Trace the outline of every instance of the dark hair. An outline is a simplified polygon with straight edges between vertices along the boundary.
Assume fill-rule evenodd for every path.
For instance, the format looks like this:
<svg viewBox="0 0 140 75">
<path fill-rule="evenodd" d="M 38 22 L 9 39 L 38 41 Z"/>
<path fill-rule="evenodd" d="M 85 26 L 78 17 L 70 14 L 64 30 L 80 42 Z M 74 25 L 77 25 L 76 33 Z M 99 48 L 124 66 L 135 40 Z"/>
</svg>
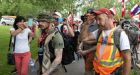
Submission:
<svg viewBox="0 0 140 75">
<path fill-rule="evenodd" d="M 25 22 L 25 18 L 22 16 L 17 16 L 15 19 L 13 26 L 15 29 L 16 31 L 18 28 L 17 23 L 22 21 L 23 19 Z"/>
<path fill-rule="evenodd" d="M 81 19 L 84 23 L 86 21 L 86 17 L 87 16 L 83 15 L 82 14 Z"/>
<path fill-rule="evenodd" d="M 95 9 L 91 8 L 90 7 L 87 11 L 87 13 L 94 14 L 95 14 L 95 11 L 94 13 Z"/>
</svg>

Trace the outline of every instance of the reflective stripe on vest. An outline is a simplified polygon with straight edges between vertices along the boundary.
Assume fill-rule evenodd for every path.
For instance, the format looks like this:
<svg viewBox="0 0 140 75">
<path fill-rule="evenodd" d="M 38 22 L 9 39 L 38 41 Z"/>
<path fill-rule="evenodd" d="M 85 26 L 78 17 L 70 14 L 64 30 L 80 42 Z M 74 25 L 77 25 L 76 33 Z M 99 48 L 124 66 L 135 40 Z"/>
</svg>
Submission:
<svg viewBox="0 0 140 75">
<path fill-rule="evenodd" d="M 95 71 L 100 73 L 101 74 L 109 74 L 113 72 L 116 68 L 121 66 L 123 63 L 122 57 L 121 54 L 116 46 L 115 47 L 113 36 L 112 38 L 114 30 L 112 30 L 108 36 L 107 39 L 106 43 L 103 43 L 103 35 L 102 37 L 103 33 L 103 31 L 99 37 L 97 44 L 96 52 L 95 55 L 94 59 L 93 64 L 95 68 Z M 100 50 L 103 44 L 105 45 L 103 52 L 102 56 L 101 54 L 100 56 Z"/>
</svg>

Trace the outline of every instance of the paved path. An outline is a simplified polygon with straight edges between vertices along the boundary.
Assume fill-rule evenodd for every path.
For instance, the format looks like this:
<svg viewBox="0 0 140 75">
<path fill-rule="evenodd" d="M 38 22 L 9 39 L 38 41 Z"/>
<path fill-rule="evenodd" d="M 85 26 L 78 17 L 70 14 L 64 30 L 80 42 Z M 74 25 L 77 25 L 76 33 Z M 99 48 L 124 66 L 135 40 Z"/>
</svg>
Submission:
<svg viewBox="0 0 140 75">
<path fill-rule="evenodd" d="M 67 71 L 65 75 L 84 75 L 84 71 L 85 73 L 84 68 L 84 63 L 83 59 L 79 59 L 81 60 L 77 60 L 73 62 L 73 63 L 66 66 Z M 31 72 L 31 69 L 29 72 L 29 75 L 37 75 L 37 72 L 33 71 L 35 72 Z"/>
<path fill-rule="evenodd" d="M 85 73 L 84 68 L 84 63 L 83 59 L 79 59 L 81 60 L 77 60 L 73 62 L 73 63 L 66 66 L 67 72 L 66 71 L 65 75 L 84 75 L 84 71 Z M 37 72 L 35 71 L 31 71 L 30 67 L 29 70 L 29 75 L 37 75 Z M 11 74 L 14 75 L 18 75 L 16 74 Z M 38 68 L 38 67 L 37 66 L 37 68 Z"/>
</svg>

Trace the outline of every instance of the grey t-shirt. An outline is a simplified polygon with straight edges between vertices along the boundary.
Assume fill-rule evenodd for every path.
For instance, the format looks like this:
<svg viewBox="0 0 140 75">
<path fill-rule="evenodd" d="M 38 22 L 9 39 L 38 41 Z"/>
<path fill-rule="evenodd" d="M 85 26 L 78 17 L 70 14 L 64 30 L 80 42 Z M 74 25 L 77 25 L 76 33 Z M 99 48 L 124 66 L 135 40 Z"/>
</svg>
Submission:
<svg viewBox="0 0 140 75">
<path fill-rule="evenodd" d="M 98 29 L 99 28 L 96 22 L 95 20 L 93 23 L 92 22 L 88 29 L 89 32 L 92 32 Z"/>
</svg>

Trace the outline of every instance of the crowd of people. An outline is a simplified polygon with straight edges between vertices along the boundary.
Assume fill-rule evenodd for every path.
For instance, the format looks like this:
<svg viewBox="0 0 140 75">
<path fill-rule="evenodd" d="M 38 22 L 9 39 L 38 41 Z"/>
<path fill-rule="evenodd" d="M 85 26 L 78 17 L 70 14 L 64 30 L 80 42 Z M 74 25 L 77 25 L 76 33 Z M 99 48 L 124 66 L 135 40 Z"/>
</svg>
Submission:
<svg viewBox="0 0 140 75">
<path fill-rule="evenodd" d="M 38 75 L 65 75 L 66 70 L 65 65 L 71 64 L 75 59 L 74 54 L 77 54 L 78 58 L 83 57 L 83 58 L 85 62 L 85 75 L 130 75 L 131 69 L 131 53 L 129 39 L 127 35 L 123 29 L 121 31 L 117 41 L 119 41 L 119 45 L 120 46 L 116 45 L 116 39 L 115 34 L 119 34 L 117 25 L 116 21 L 114 17 L 115 14 L 110 10 L 107 8 L 101 8 L 96 10 L 94 9 L 88 9 L 85 15 L 81 17 L 82 20 L 77 23 L 76 22 L 70 23 L 67 18 L 65 20 L 59 12 L 55 11 L 52 16 L 53 17 L 53 21 L 43 16 L 38 19 L 36 24 L 33 28 L 29 27 L 29 23 L 25 22 L 25 18 L 22 16 L 17 16 L 14 23 L 13 28 L 10 29 L 10 32 L 13 37 L 13 38 L 12 42 L 15 43 L 13 51 L 15 59 L 15 65 L 16 71 L 18 75 L 28 75 L 28 69 L 29 63 L 31 56 L 30 48 L 30 44 L 33 38 L 37 38 L 35 37 L 36 31 L 35 33 L 37 27 L 39 28 L 40 32 L 38 39 L 38 57 L 37 61 L 39 62 L 39 66 Z"/>
</svg>

